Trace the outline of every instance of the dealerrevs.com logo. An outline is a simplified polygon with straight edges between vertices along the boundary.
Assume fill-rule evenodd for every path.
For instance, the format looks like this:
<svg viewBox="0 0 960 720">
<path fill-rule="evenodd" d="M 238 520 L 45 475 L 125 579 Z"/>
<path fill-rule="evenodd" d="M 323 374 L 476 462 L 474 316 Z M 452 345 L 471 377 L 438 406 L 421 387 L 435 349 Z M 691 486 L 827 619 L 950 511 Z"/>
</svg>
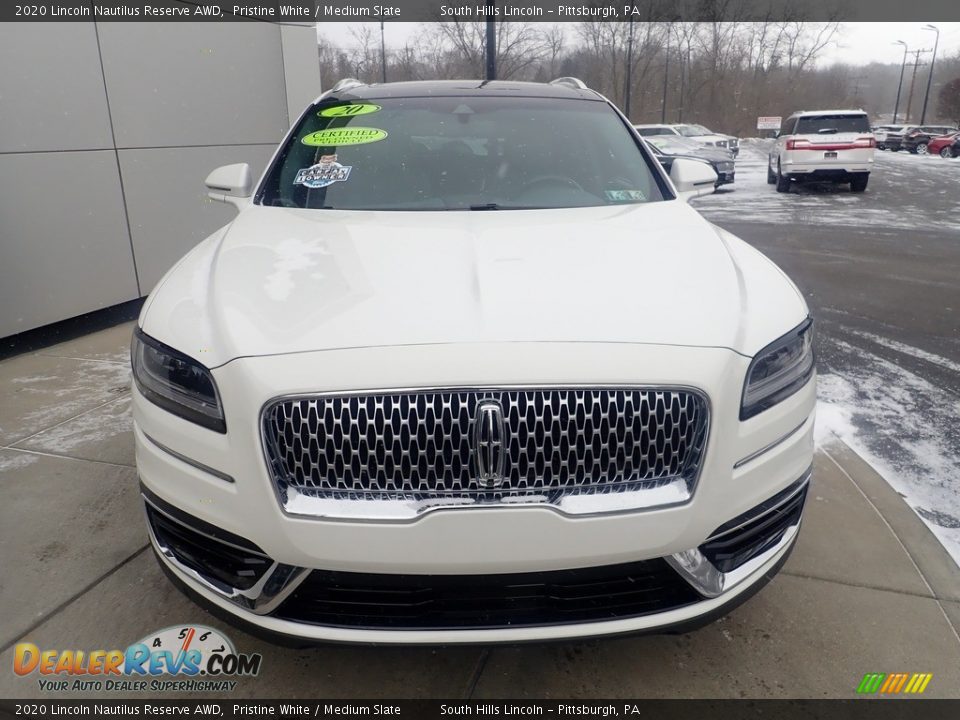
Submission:
<svg viewBox="0 0 960 720">
<path fill-rule="evenodd" d="M 27 642 L 15 645 L 13 669 L 18 676 L 38 675 L 39 689 L 43 691 L 160 691 L 197 692 L 232 691 L 238 684 L 234 677 L 257 676 L 263 657 L 257 653 L 237 653 L 232 642 L 219 630 L 199 625 L 171 626 L 150 635 L 122 650 L 73 650 L 41 649 L 35 644 Z"/>
</svg>

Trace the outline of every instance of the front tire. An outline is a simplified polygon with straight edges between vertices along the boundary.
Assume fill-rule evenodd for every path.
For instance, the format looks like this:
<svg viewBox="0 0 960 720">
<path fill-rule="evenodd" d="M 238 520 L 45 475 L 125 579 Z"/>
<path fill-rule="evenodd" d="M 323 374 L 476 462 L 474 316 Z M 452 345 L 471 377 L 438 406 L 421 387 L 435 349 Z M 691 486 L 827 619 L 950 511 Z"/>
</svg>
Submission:
<svg viewBox="0 0 960 720">
<path fill-rule="evenodd" d="M 781 166 L 779 160 L 778 161 L 777 169 L 775 179 L 776 187 L 776 191 L 780 193 L 788 193 L 790 189 L 790 180 L 789 176 L 783 176 Z"/>
<path fill-rule="evenodd" d="M 926 143 L 921 143 L 917 145 L 915 152 L 920 155 L 928 155 L 928 148 Z"/>
<path fill-rule="evenodd" d="M 865 191 L 867 187 L 869 178 L 869 173 L 857 173 L 852 176 L 850 183 L 851 191 L 857 193 L 861 193 Z"/>
<path fill-rule="evenodd" d="M 949 159 L 954 157 L 953 152 L 949 146 L 945 146 L 940 150 L 939 154 L 942 158 Z"/>
</svg>

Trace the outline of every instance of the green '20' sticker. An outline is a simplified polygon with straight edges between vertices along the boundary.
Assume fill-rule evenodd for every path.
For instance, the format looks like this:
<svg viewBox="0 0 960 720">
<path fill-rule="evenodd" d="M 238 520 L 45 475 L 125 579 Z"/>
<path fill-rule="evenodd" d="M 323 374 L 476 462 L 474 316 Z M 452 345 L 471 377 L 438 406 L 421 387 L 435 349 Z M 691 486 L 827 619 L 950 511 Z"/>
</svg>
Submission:
<svg viewBox="0 0 960 720">
<path fill-rule="evenodd" d="M 374 104 L 354 104 L 350 105 L 342 105 L 326 108 L 317 114 L 322 117 L 350 117 L 374 113 L 381 110 L 381 106 Z"/>
<path fill-rule="evenodd" d="M 345 127 L 343 128 L 333 128 L 317 131 L 302 138 L 301 142 L 306 145 L 320 147 L 354 145 L 376 142 L 385 139 L 389 133 L 381 129 L 366 127 Z"/>
</svg>

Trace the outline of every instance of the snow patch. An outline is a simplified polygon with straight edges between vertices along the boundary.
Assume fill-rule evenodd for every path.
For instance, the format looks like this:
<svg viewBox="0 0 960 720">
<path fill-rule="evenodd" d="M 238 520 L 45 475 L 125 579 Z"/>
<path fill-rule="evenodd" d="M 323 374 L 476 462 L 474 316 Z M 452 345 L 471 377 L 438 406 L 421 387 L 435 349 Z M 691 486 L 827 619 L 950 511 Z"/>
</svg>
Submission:
<svg viewBox="0 0 960 720">
<path fill-rule="evenodd" d="M 131 400 L 129 395 L 114 402 L 86 413 L 64 423 L 44 431 L 29 441 L 29 447 L 63 453 L 87 445 L 106 441 L 130 431 L 132 426 Z"/>
<path fill-rule="evenodd" d="M 869 340 L 877 344 L 907 355 L 921 359 L 954 372 L 960 373 L 960 363 L 906 344 L 863 331 L 853 330 L 854 334 Z"/>
<path fill-rule="evenodd" d="M 19 452 L 0 453 L 0 472 L 4 472 L 16 470 L 28 466 L 37 461 L 38 456 L 31 454 Z"/>
<path fill-rule="evenodd" d="M 906 500 L 960 565 L 960 461 L 951 450 L 960 442 L 957 420 L 960 415 L 960 401 L 917 375 L 878 356 L 843 342 L 837 342 L 838 349 L 855 356 L 843 374 L 826 373 L 819 376 L 816 438 L 818 445 L 827 444 L 832 436 L 839 437 L 869 463 Z"/>
</svg>

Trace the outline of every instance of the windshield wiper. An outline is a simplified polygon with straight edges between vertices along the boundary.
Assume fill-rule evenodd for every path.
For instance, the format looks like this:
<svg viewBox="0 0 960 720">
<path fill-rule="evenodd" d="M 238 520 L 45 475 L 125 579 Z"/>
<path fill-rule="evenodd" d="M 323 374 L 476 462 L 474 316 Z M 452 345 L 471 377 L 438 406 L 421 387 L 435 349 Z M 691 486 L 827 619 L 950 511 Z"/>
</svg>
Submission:
<svg viewBox="0 0 960 720">
<path fill-rule="evenodd" d="M 479 204 L 474 204 L 469 206 L 469 210 L 474 211 L 516 210 L 547 209 L 545 206 L 532 206 L 510 205 L 501 205 L 494 202 Z"/>
</svg>

